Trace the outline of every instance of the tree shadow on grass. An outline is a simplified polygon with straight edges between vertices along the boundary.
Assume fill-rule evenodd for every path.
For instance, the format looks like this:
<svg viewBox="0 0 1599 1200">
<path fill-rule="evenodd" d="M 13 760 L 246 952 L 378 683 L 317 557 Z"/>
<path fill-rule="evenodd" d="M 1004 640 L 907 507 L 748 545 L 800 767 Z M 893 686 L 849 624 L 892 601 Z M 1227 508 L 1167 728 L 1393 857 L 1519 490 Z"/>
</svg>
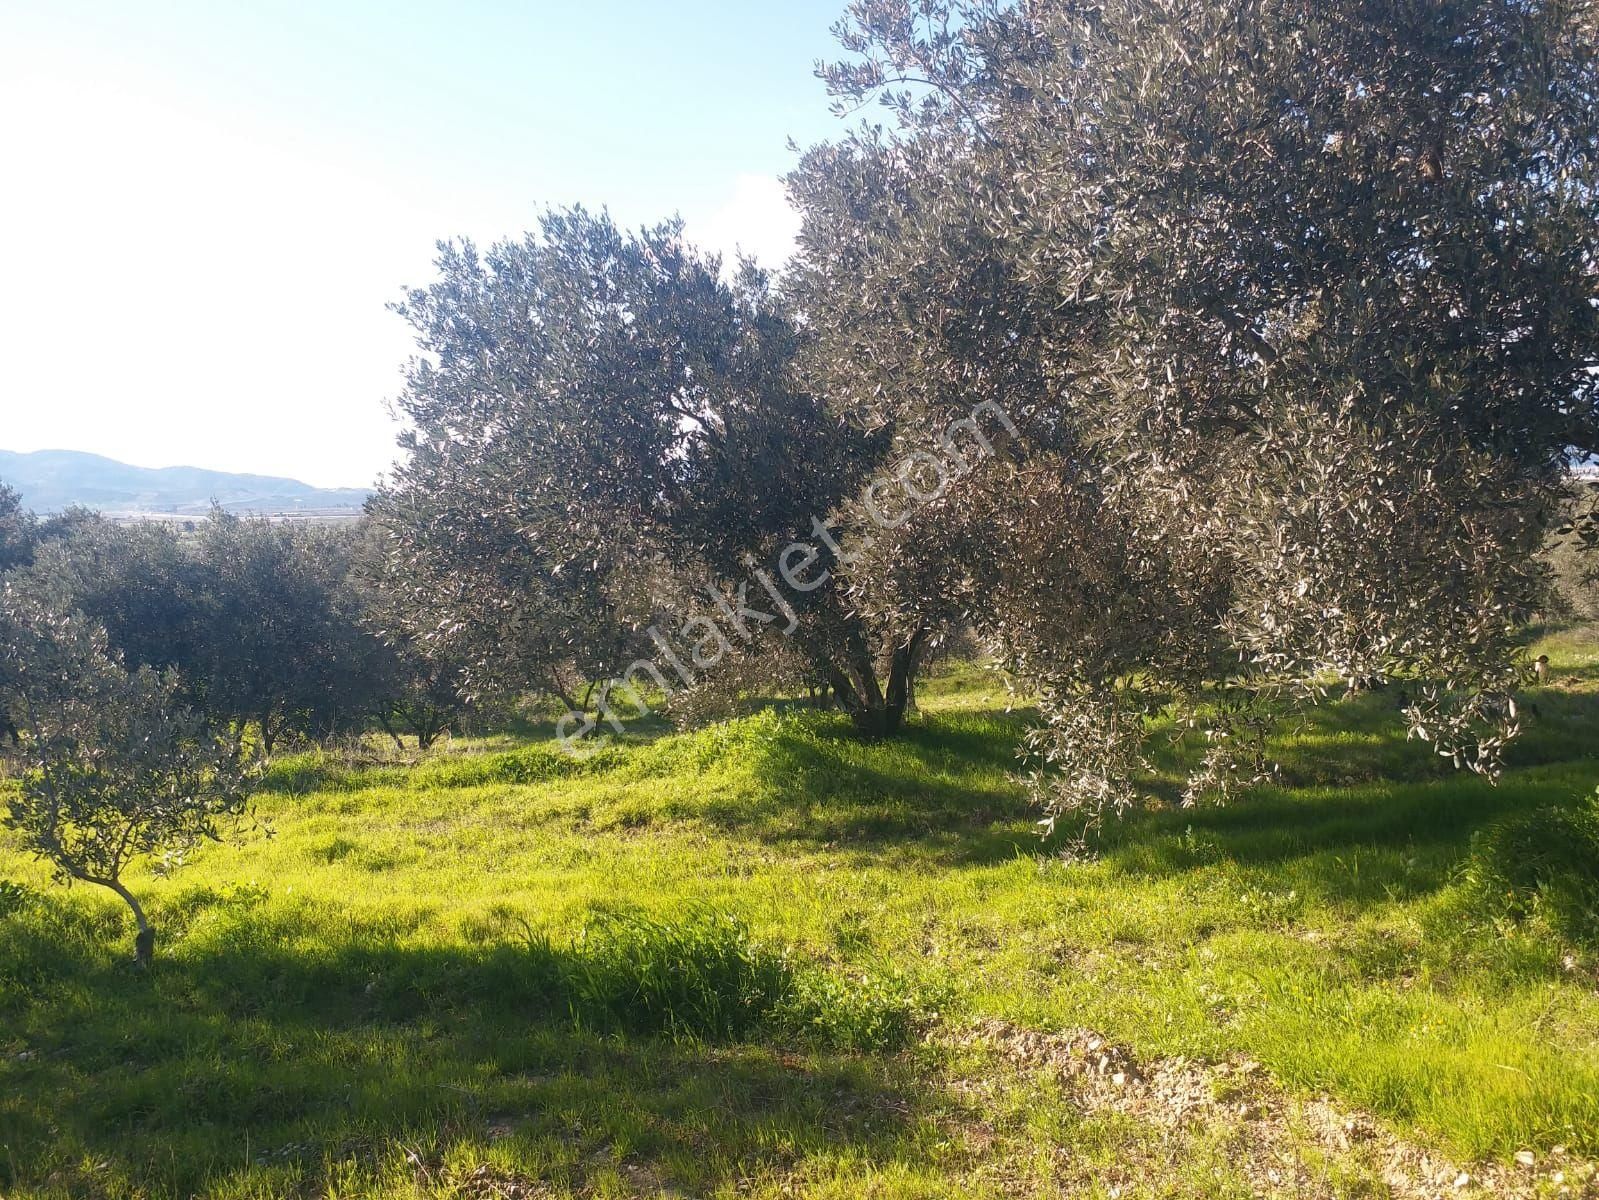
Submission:
<svg viewBox="0 0 1599 1200">
<path fill-rule="evenodd" d="M 1276 887 L 1357 905 L 1411 899 L 1437 891 L 1454 878 L 1477 830 L 1516 813 L 1544 805 L 1574 804 L 1599 782 L 1599 761 L 1578 761 L 1509 774 L 1497 787 L 1477 778 L 1458 774 L 1437 782 L 1386 783 L 1292 791 L 1268 788 L 1226 807 L 1205 807 L 1152 813 L 1106 831 L 1098 848 L 1115 869 L 1125 874 L 1167 876 L 1228 863 Z"/>
<path fill-rule="evenodd" d="M 1407 739 L 1399 711 L 1404 699 L 1395 688 L 1331 701 L 1312 710 L 1302 723 L 1282 729 L 1272 744 L 1282 786 L 1258 790 L 1228 806 L 1172 810 L 1108 824 L 1099 846 L 1122 870 L 1172 874 L 1221 856 L 1246 867 L 1272 868 L 1296 860 L 1305 885 L 1350 899 L 1377 899 L 1434 890 L 1447 881 L 1476 829 L 1529 806 L 1574 801 L 1599 779 L 1599 695 L 1555 687 L 1528 693 L 1526 729 L 1509 753 L 1510 770 L 1497 788 L 1455 768 L 1422 742 Z M 708 800 L 700 814 L 726 828 L 777 844 L 833 851 L 867 860 L 920 858 L 946 865 L 981 865 L 1056 850 L 1065 836 L 1042 842 L 1033 826 L 1038 814 L 1016 776 L 1018 742 L 1037 711 L 990 709 L 930 714 L 890 741 L 863 745 L 842 720 L 816 717 L 794 723 L 761 748 L 755 764 L 761 799 Z M 1155 792 L 1173 802 L 1196 747 L 1165 748 L 1157 741 Z M 1361 851 L 1369 851 L 1367 872 L 1354 865 Z M 1209 844 L 1196 857 L 1194 838 Z"/>
<path fill-rule="evenodd" d="M 1399 710 L 1406 700 L 1400 687 L 1333 699 L 1310 710 L 1300 722 L 1277 731 L 1267 754 L 1279 767 L 1278 784 L 1254 790 L 1226 806 L 1176 807 L 1177 781 L 1196 754 L 1194 746 L 1164 750 L 1156 759 L 1162 773 L 1154 788 L 1167 802 L 1161 810 L 1106 825 L 1094 846 L 1116 869 L 1127 874 L 1174 875 L 1227 862 L 1267 884 L 1359 904 L 1412 898 L 1438 890 L 1455 877 L 1476 830 L 1528 808 L 1577 803 L 1599 780 L 1599 694 L 1557 686 L 1531 691 L 1520 699 L 1525 715 L 1523 735 L 1510 746 L 1506 773 L 1497 787 L 1441 758 L 1427 743 L 1409 739 Z"/>
<path fill-rule="evenodd" d="M 1396 687 L 1330 699 L 1281 724 L 1271 738 L 1267 755 L 1276 767 L 1278 785 L 1285 788 L 1336 787 L 1471 779 L 1427 743 L 1408 736 L 1402 709 L 1409 702 L 1404 688 Z M 1518 698 L 1523 717 L 1521 735 L 1508 745 L 1507 766 L 1514 768 L 1540 767 L 1599 756 L 1599 694 L 1550 688 L 1531 691 Z M 1202 747 L 1196 738 L 1175 745 L 1157 737 L 1153 757 L 1158 771 L 1173 781 L 1197 764 Z"/>
<path fill-rule="evenodd" d="M 785 724 L 758 751 L 752 765 L 757 795 L 723 799 L 709 797 L 698 815 L 729 831 L 784 847 L 828 850 L 880 863 L 885 855 L 925 859 L 947 865 L 983 864 L 1004 860 L 1038 845 L 1031 828 L 1035 817 L 1024 787 L 1015 779 L 1016 749 L 1027 719 L 1027 713 L 977 709 L 920 716 L 896 737 L 875 742 L 861 741 L 842 718 L 818 715 Z"/>
<path fill-rule="evenodd" d="M 96 923 L 56 913 L 52 924 L 78 927 L 70 944 L 46 943 L 0 924 L 0 946 L 16 960 L 0 978 L 0 1193 L 61 1196 L 385 1193 L 413 1181 L 444 1190 L 454 1175 L 476 1168 L 560 1194 L 606 1188 L 649 1196 L 666 1187 L 706 1192 L 758 1172 L 780 1173 L 812 1155 L 886 1161 L 905 1154 L 940 1100 L 900 1057 L 766 1047 L 752 1040 L 696 1042 L 583 1028 L 549 988 L 550 952 L 530 945 L 418 947 L 355 934 L 330 946 L 306 929 L 291 939 L 283 923 L 224 942 L 182 943 L 142 976 L 106 956 Z"/>
</svg>

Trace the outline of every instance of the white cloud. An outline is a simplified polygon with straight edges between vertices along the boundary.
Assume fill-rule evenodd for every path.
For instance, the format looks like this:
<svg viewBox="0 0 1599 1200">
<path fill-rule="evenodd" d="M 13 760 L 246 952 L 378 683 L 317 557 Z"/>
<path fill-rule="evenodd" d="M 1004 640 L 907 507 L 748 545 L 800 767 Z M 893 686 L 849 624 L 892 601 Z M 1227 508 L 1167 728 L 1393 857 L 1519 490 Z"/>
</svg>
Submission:
<svg viewBox="0 0 1599 1200">
<path fill-rule="evenodd" d="M 714 210 L 700 218 L 685 217 L 686 235 L 690 241 L 704 248 L 720 252 L 730 266 L 740 250 L 770 269 L 780 269 L 793 254 L 801 222 L 800 214 L 790 206 L 781 181 L 777 177 L 747 174 L 735 178 L 729 197 Z"/>
</svg>

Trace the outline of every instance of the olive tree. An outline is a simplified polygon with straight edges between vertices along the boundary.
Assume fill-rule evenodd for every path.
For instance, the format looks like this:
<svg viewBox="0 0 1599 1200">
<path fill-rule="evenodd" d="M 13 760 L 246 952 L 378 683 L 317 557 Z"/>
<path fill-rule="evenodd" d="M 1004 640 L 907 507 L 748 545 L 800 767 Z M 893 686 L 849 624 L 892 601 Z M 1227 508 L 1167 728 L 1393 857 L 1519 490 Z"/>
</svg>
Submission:
<svg viewBox="0 0 1599 1200">
<path fill-rule="evenodd" d="M 185 681 L 193 690 L 197 704 L 215 720 L 254 725 L 269 755 L 285 733 L 314 738 L 361 726 L 372 708 L 369 690 L 372 643 L 345 591 L 356 543 L 353 532 L 236 517 L 216 510 L 201 526 L 191 551 L 197 573 Z"/>
<path fill-rule="evenodd" d="M 813 585 L 841 565 L 830 522 L 863 483 L 887 444 L 871 431 L 841 421 L 793 369 L 803 333 L 765 273 L 746 263 L 726 279 L 720 261 L 684 243 L 680 222 L 624 233 L 607 217 L 576 209 L 547 214 L 536 233 L 480 251 L 466 243 L 441 247 L 437 283 L 412 291 L 398 309 L 416 328 L 420 351 L 399 404 L 413 424 L 393 484 L 374 501 L 373 514 L 390 536 L 397 574 L 410 580 L 411 626 L 428 639 L 466 647 L 478 672 L 609 679 L 654 653 L 674 663 L 672 685 L 701 686 L 724 659 L 779 665 L 798 652 L 866 733 L 891 733 L 903 716 L 912 664 L 929 631 L 874 621 L 840 589 Z M 782 572 L 804 559 L 806 574 L 784 597 L 777 594 L 778 559 L 800 537 L 813 540 Z M 668 670 L 650 662 L 651 679 L 665 683 Z"/>
<path fill-rule="evenodd" d="M 209 633 L 200 620 L 198 611 L 204 586 L 192 539 L 167 522 L 117 523 L 94 517 L 83 521 L 67 534 L 39 547 L 26 578 L 28 587 L 60 594 L 66 603 L 105 630 L 110 648 L 125 664 L 181 674 L 187 685 L 193 673 L 196 653 Z M 198 707 L 200 688 L 185 687 L 188 702 Z"/>
<path fill-rule="evenodd" d="M 0 692 L 21 729 L 24 770 L 18 790 L 8 798 L 4 824 L 19 834 L 23 847 L 50 863 L 62 880 L 84 882 L 110 889 L 128 905 L 136 923 L 136 963 L 147 967 L 154 952 L 155 929 L 123 877 L 132 862 L 153 857 L 170 866 L 202 840 L 219 838 L 223 821 L 241 814 L 249 792 L 250 771 L 231 742 L 217 737 L 198 714 L 177 704 L 172 681 L 149 668 L 126 672 L 108 652 L 104 632 L 83 618 L 8 584 L 0 595 Z"/>
<path fill-rule="evenodd" d="M 20 495 L 12 488 L 0 482 L 0 576 L 30 561 L 36 536 L 36 524 L 31 514 L 22 507 Z"/>
<path fill-rule="evenodd" d="M 419 749 L 426 750 L 453 728 L 472 706 L 471 658 L 461 651 L 459 639 L 429 636 L 414 623 L 419 609 L 412 599 L 413 581 L 397 569 L 397 561 L 388 553 L 387 536 L 377 526 L 369 525 L 360 531 L 351 571 L 345 583 L 345 602 L 371 640 L 365 683 L 369 706 L 380 727 L 403 749 L 402 728 L 416 737 Z"/>
<path fill-rule="evenodd" d="M 1262 777 L 1264 736 L 1282 712 L 1318 699 L 1332 681 L 1403 676 L 1410 730 L 1450 759 L 1492 775 L 1517 724 L 1515 630 L 1542 603 L 1545 580 L 1535 556 L 1556 513 L 1570 456 L 1599 442 L 1599 69 L 1592 4 L 1482 0 L 1108 0 L 1088 6 L 1063 0 L 859 0 L 838 30 L 849 57 L 822 70 L 843 109 L 881 99 L 889 121 L 809 152 L 790 183 L 806 219 L 790 297 L 807 322 L 807 378 L 853 419 L 903 441 L 990 396 L 1004 403 L 1022 435 L 901 530 L 910 547 L 943 558 L 949 597 L 1041 688 L 1045 720 L 1035 735 L 1041 795 L 1052 814 L 1119 808 L 1136 796 L 1154 714 L 1205 740 L 1188 799 Z M 901 610 L 927 603 L 925 588 L 865 588 Z M 862 565 L 891 579 L 905 560 Z"/>
<path fill-rule="evenodd" d="M 363 625 L 360 596 L 352 578 L 360 531 L 348 528 L 320 528 L 236 517 L 217 510 L 191 534 L 162 523 L 122 524 L 84 518 L 40 545 L 24 575 L 29 586 L 62 593 L 66 604 L 105 629 L 112 651 L 130 667 L 148 666 L 173 676 L 184 704 L 240 738 L 252 727 L 269 752 L 285 734 L 312 738 L 363 726 L 369 716 L 386 711 L 380 694 L 391 676 L 379 639 Z"/>
<path fill-rule="evenodd" d="M 0 483 L 0 578 L 31 560 L 35 530 L 32 515 L 22 508 L 18 492 Z M 15 741 L 19 735 L 4 699 L 4 692 L 0 689 L 0 744 Z"/>
</svg>

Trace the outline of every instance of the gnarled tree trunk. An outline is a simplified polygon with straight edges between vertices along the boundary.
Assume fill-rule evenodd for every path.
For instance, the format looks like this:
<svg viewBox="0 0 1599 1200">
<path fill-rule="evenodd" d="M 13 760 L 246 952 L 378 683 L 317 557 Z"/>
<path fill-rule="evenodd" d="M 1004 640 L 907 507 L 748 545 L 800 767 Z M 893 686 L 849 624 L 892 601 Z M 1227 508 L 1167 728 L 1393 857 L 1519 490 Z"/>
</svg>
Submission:
<svg viewBox="0 0 1599 1200">
<path fill-rule="evenodd" d="M 146 969 L 152 965 L 155 942 L 155 931 L 149 922 L 141 905 L 128 889 L 118 880 L 93 879 L 88 881 L 98 883 L 110 889 L 123 899 L 132 912 L 136 922 L 135 953 L 135 965 L 141 969 Z"/>
<path fill-rule="evenodd" d="M 914 674 L 920 662 L 921 650 L 928 635 L 926 630 L 918 629 L 906 643 L 894 649 L 889 658 L 886 681 L 880 683 L 878 667 L 861 636 L 851 636 L 849 653 L 841 663 L 828 664 L 828 678 L 840 704 L 849 715 L 857 733 L 872 738 L 890 736 L 900 731 L 911 699 Z"/>
</svg>

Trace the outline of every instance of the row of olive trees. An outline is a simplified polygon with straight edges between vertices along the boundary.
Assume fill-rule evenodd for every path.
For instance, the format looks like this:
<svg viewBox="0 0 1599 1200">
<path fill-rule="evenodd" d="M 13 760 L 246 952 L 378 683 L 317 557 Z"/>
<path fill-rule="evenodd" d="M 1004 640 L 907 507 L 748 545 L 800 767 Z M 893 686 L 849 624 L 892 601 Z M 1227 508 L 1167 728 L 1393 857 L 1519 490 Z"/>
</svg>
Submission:
<svg viewBox="0 0 1599 1200">
<path fill-rule="evenodd" d="M 137 924 L 136 961 L 148 965 L 154 949 L 154 927 L 123 877 L 130 863 L 145 857 L 169 867 L 202 840 L 218 837 L 242 815 L 259 765 L 285 735 L 308 739 L 380 726 L 397 739 L 407 727 L 425 749 L 461 715 L 467 702 L 460 670 L 394 621 L 382 565 L 365 528 L 311 529 L 214 514 L 193 532 L 156 524 L 117 526 L 86 513 L 40 522 L 23 511 L 14 493 L 0 489 L 0 733 L 10 737 L 18 779 L 5 804 L 5 823 L 63 879 L 103 886 L 125 900 Z"/>
<path fill-rule="evenodd" d="M 318 527 L 239 518 L 217 511 L 191 531 L 160 523 L 122 525 L 80 515 L 65 533 L 35 537 L 35 545 L 11 575 L 20 588 L 51 597 L 65 612 L 77 612 L 105 630 L 109 648 L 130 668 L 147 667 L 173 675 L 184 703 L 236 738 L 254 737 L 269 755 L 285 736 L 314 741 L 379 726 L 396 737 L 409 732 L 425 749 L 461 715 L 467 700 L 458 668 L 392 619 L 392 604 L 370 531 L 360 526 Z"/>
<path fill-rule="evenodd" d="M 1039 794 L 1051 816 L 1118 810 L 1136 797 L 1152 728 L 1191 729 L 1206 745 L 1188 796 L 1221 793 L 1262 773 L 1264 735 L 1284 712 L 1319 698 L 1331 680 L 1406 677 L 1410 729 L 1452 759 L 1492 775 L 1516 726 L 1516 629 L 1547 597 L 1538 551 L 1562 518 L 1567 466 L 1599 448 L 1599 67 L 1592 0 L 857 0 L 838 32 L 849 58 L 821 71 L 842 108 L 883 100 L 889 121 L 807 152 L 789 186 L 805 221 L 795 262 L 779 278 L 693 250 L 676 221 L 630 233 L 583 209 L 548 213 L 534 234 L 481 251 L 466 242 L 441 248 L 438 280 L 398 304 L 420 343 L 399 406 L 409 421 L 402 464 L 373 507 L 387 649 L 423 663 L 460 664 L 473 690 L 510 678 L 604 678 L 657 654 L 695 691 L 725 669 L 743 681 L 767 672 L 825 683 L 866 735 L 896 730 L 927 647 L 953 629 L 975 626 L 1042 695 Z M 177 695 L 215 728 L 317 735 L 377 717 L 360 702 L 368 642 L 347 642 L 351 544 L 218 517 L 196 536 L 69 529 L 18 550 L 0 521 L 0 553 L 66 588 L 125 664 L 168 671 Z M 979 457 L 940 441 L 985 401 L 1008 415 Z M 153 586 L 95 598 L 125 556 Z"/>
</svg>

